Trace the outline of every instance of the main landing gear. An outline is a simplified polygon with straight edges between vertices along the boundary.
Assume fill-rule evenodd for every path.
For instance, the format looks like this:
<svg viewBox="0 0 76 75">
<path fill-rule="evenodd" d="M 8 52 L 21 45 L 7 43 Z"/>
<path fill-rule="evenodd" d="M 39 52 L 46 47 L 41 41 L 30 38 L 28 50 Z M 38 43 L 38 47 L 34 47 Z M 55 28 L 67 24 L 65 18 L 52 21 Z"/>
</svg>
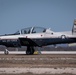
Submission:
<svg viewBox="0 0 76 75">
<path fill-rule="evenodd" d="M 35 51 L 34 47 L 30 46 L 27 46 L 26 55 L 32 55 L 36 52 Z M 10 54 L 9 53 L 8 49 L 5 49 L 4 54 L 6 55 Z M 37 53 L 37 54 L 41 54 L 39 50 Z"/>
<path fill-rule="evenodd" d="M 29 55 L 33 55 L 35 50 L 34 51 L 34 47 L 28 46 L 27 47 L 26 54 Z"/>
</svg>

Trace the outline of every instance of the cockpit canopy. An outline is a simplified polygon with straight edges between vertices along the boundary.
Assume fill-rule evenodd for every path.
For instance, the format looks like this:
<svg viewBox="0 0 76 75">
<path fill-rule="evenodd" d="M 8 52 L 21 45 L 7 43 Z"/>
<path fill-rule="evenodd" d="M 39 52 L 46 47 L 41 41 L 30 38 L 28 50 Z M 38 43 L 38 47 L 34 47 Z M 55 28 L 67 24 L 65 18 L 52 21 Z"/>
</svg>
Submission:
<svg viewBox="0 0 76 75">
<path fill-rule="evenodd" d="M 24 34 L 37 33 L 42 33 L 46 32 L 46 28 L 40 27 L 31 27 L 22 29 L 21 30 L 16 32 L 15 34 L 18 34 L 16 35 L 20 34 Z"/>
</svg>

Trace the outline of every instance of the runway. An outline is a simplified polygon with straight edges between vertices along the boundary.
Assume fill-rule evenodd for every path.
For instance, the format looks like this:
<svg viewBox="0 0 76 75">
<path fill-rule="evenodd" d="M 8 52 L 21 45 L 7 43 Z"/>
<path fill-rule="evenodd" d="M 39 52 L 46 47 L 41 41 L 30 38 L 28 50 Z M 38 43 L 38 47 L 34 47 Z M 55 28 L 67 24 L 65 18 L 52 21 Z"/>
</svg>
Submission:
<svg viewBox="0 0 76 75">
<path fill-rule="evenodd" d="M 22 53 L 26 53 L 24 52 L 20 53 L 20 50 L 19 52 L 15 51 L 14 53 L 11 51 L 13 53 L 11 53 L 8 55 L 0 54 L 0 75 L 76 75 L 76 54 L 57 54 L 59 53 L 55 54 L 47 54 L 33 55 L 26 55 Z"/>
<path fill-rule="evenodd" d="M 24 51 L 9 51 L 9 55 L 5 55 L 4 52 L 5 51 L 0 51 L 0 75 L 76 75 L 76 51 L 41 51 L 41 54 L 35 55 L 26 55 L 26 52 Z"/>
<path fill-rule="evenodd" d="M 38 52 L 38 54 L 76 54 L 76 51 L 40 51 L 42 52 Z M 9 54 L 26 54 L 26 51 L 9 51 Z M 4 51 L 0 51 L 0 54 L 4 54 Z"/>
<path fill-rule="evenodd" d="M 63 74 L 67 75 L 67 74 L 71 75 L 69 74 L 74 75 L 76 74 L 76 68 L 56 68 L 58 69 L 52 68 L 0 68 L 0 74 L 3 74 L 1 75 L 6 74 L 16 74 L 14 75 L 18 74 L 22 74 L 21 75 L 25 74 L 25 75 L 29 75 L 29 74 L 26 73 L 30 73 L 30 75 L 33 75 L 33 74 L 36 75 L 36 74 L 39 75 L 43 75 L 41 74 L 45 75 L 47 74 L 48 75 L 52 74 L 52 75 L 56 74 L 54 75 L 58 75 L 59 73 L 59 75 Z"/>
</svg>

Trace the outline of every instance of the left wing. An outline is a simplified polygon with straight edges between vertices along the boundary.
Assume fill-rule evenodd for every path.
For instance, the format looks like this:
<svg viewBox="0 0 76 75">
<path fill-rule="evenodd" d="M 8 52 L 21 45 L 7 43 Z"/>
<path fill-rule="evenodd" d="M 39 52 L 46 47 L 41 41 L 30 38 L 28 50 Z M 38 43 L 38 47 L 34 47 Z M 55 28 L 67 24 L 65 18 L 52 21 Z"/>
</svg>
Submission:
<svg viewBox="0 0 76 75">
<path fill-rule="evenodd" d="M 36 41 L 37 40 L 26 38 L 19 38 L 20 42 L 21 45 L 24 46 L 39 46 Z"/>
</svg>

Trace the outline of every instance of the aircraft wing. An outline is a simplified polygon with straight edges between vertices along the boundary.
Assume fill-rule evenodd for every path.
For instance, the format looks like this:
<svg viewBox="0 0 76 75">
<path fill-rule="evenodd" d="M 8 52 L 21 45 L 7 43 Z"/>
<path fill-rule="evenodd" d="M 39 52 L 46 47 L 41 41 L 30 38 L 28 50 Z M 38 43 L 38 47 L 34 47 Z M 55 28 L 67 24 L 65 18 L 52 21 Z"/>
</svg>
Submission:
<svg viewBox="0 0 76 75">
<path fill-rule="evenodd" d="M 50 45 L 54 44 L 52 45 L 57 44 L 72 43 L 75 43 L 76 42 L 76 38 L 34 38 L 36 39 L 32 38 L 34 39 L 30 38 L 32 39 L 28 38 L 19 38 L 20 44 L 23 46 L 36 46 L 40 47 Z"/>
<path fill-rule="evenodd" d="M 20 42 L 21 45 L 26 46 L 39 46 L 36 40 L 28 38 L 19 38 Z"/>
</svg>

